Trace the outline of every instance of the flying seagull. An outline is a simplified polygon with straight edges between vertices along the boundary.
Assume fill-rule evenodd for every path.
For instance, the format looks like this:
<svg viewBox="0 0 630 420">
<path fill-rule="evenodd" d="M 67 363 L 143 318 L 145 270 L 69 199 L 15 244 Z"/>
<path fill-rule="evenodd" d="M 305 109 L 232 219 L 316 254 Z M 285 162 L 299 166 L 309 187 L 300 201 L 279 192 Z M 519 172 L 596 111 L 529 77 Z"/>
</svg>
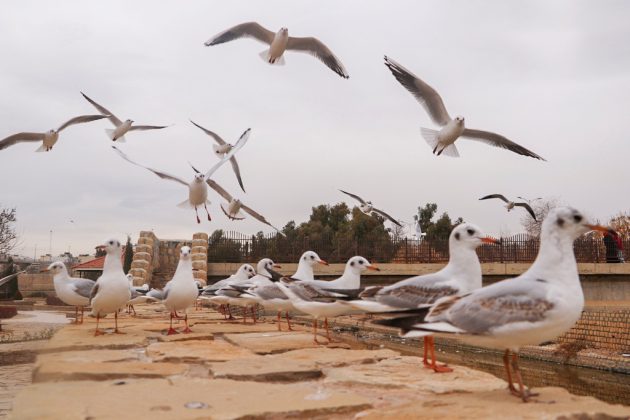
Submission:
<svg viewBox="0 0 630 420">
<path fill-rule="evenodd" d="M 270 47 L 259 54 L 261 58 L 271 64 L 284 65 L 285 63 L 283 54 L 287 50 L 302 52 L 312 55 L 321 61 L 328 67 L 340 76 L 347 79 L 349 76 L 341 62 L 324 43 L 313 37 L 290 37 L 288 34 L 288 29 L 283 27 L 275 34 L 254 21 L 237 25 L 214 36 L 204 43 L 205 46 L 211 46 L 223 43 L 244 37 L 250 37 L 269 45 Z"/>
<path fill-rule="evenodd" d="M 113 145 L 112 147 L 121 157 L 130 163 L 148 170 L 152 172 L 162 179 L 173 181 L 181 184 L 189 188 L 189 197 L 177 206 L 181 208 L 194 208 L 196 213 L 197 223 L 201 223 L 197 210 L 198 206 L 203 205 L 207 213 L 208 221 L 210 221 L 211 217 L 207 208 L 207 204 L 211 203 L 207 200 L 207 186 L 205 181 L 210 178 L 216 170 L 226 162 L 245 145 L 249 137 L 251 129 L 247 129 L 241 136 L 233 148 L 205 174 L 197 172 L 193 180 L 189 183 L 176 176 L 138 164 Z"/>
<path fill-rule="evenodd" d="M 535 201 L 542 200 L 542 197 L 540 197 L 532 199 L 528 199 L 524 197 L 519 196 L 516 198 L 518 198 L 527 202 L 527 203 L 531 203 Z"/>
<path fill-rule="evenodd" d="M 371 215 L 372 213 L 376 213 L 389 220 L 398 226 L 402 227 L 399 221 L 398 221 L 383 211 L 378 209 L 374 208 L 371 201 L 366 201 L 357 195 L 342 190 L 338 190 L 343 193 L 359 201 L 360 203 L 359 208 L 364 214 Z"/>
<path fill-rule="evenodd" d="M 42 145 L 35 151 L 38 152 L 50 151 L 58 140 L 60 132 L 66 128 L 72 125 L 94 121 L 110 117 L 107 115 L 84 115 L 72 118 L 56 129 L 52 129 L 43 133 L 27 132 L 23 132 L 15 134 L 0 140 L 0 150 L 7 148 L 21 142 L 33 142 L 42 141 Z"/>
<path fill-rule="evenodd" d="M 487 131 L 465 128 L 464 117 L 458 116 L 452 119 L 448 113 L 442 100 L 437 91 L 399 64 L 385 56 L 385 64 L 390 70 L 394 76 L 417 100 L 425 109 L 434 123 L 442 127 L 439 131 L 421 127 L 421 134 L 427 142 L 433 149 L 433 153 L 438 155 L 442 154 L 453 157 L 460 157 L 454 142 L 460 137 L 482 142 L 493 146 L 506 149 L 518 154 L 535 158 L 545 161 L 545 159 L 531 151 L 509 140 L 502 135 Z"/>
<path fill-rule="evenodd" d="M 115 127 L 115 129 L 105 129 L 108 136 L 112 141 L 125 142 L 124 136 L 127 132 L 137 130 L 143 130 L 162 129 L 169 126 L 138 125 L 131 125 L 135 122 L 129 118 L 123 122 L 107 109 L 94 101 L 82 92 L 81 91 L 82 96 L 89 102 L 99 111 L 109 119 Z"/>
<path fill-rule="evenodd" d="M 505 207 L 509 213 L 515 206 L 517 206 L 525 208 L 534 220 L 537 221 L 535 213 L 529 204 L 524 202 L 514 202 L 509 200 L 504 196 L 500 194 L 493 194 L 482 197 L 478 200 L 495 199 L 500 199 L 507 203 Z"/>
<path fill-rule="evenodd" d="M 216 155 L 220 158 L 230 151 L 234 146 L 230 144 L 225 141 L 219 136 L 213 132 L 199 125 L 191 120 L 191 123 L 199 128 L 215 140 L 218 144 L 213 145 L 213 149 Z M 245 191 L 241 176 L 239 167 L 235 157 L 233 156 L 230 160 L 231 165 L 237 178 L 239 184 L 244 193 Z"/>
</svg>

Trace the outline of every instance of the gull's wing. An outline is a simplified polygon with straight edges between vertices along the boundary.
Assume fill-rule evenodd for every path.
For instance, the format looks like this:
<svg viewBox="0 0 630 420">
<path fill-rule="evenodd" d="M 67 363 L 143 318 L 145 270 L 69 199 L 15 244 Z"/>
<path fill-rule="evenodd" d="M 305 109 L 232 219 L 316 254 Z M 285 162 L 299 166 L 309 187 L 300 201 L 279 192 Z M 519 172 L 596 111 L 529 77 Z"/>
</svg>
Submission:
<svg viewBox="0 0 630 420">
<path fill-rule="evenodd" d="M 224 155 L 222 159 L 213 166 L 205 175 L 206 179 L 209 179 L 216 170 L 226 162 L 232 158 L 247 142 L 252 128 L 248 128 L 240 137 L 239 139 L 229 152 Z"/>
<path fill-rule="evenodd" d="M 67 121 L 58 128 L 56 132 L 60 132 L 64 129 L 71 125 L 89 122 L 102 119 L 104 118 L 108 118 L 108 115 L 83 115 L 81 116 L 75 117 Z"/>
<path fill-rule="evenodd" d="M 114 146 L 112 147 L 122 158 L 130 163 L 148 170 L 156 174 L 160 178 L 177 182 L 188 187 L 190 184 L 181 179 L 175 176 L 171 175 L 167 173 L 161 172 L 145 166 L 139 164 L 130 159 L 127 155 Z"/>
<path fill-rule="evenodd" d="M 494 199 L 500 199 L 507 203 L 511 202 L 504 196 L 500 194 L 490 194 L 479 199 L 479 200 Z"/>
<path fill-rule="evenodd" d="M 78 294 L 86 298 L 90 298 L 92 290 L 95 286 L 95 282 L 90 280 L 84 279 L 78 279 L 73 282 L 73 290 Z"/>
<path fill-rule="evenodd" d="M 442 99 L 439 95 L 436 90 L 420 79 L 408 70 L 393 60 L 385 56 L 385 64 L 390 70 L 394 76 L 420 103 L 425 109 L 434 123 L 444 127 L 451 119 L 446 109 Z"/>
<path fill-rule="evenodd" d="M 547 313 L 555 307 L 555 303 L 546 298 L 547 287 L 540 287 L 546 280 L 533 278 L 525 279 L 521 276 L 516 278 L 502 281 L 475 291 L 463 297 L 449 299 L 432 307 L 427 317 L 427 322 L 440 321 L 445 321 L 468 333 L 477 334 L 491 334 L 493 329 L 500 327 L 505 327 L 510 324 L 527 322 L 534 323 L 544 321 Z M 422 324 L 418 324 L 417 327 L 422 328 Z"/>
<path fill-rule="evenodd" d="M 190 120 L 191 123 L 202 130 L 203 131 L 208 135 L 214 139 L 219 145 L 225 145 L 226 143 L 220 136 L 213 132 L 201 126 L 194 122 L 195 121 Z"/>
<path fill-rule="evenodd" d="M 0 150 L 4 149 L 18 143 L 23 142 L 27 142 L 42 141 L 46 135 L 43 133 L 21 132 L 23 133 L 18 133 L 7 137 L 0 141 Z"/>
<path fill-rule="evenodd" d="M 132 125 L 129 130 L 130 131 L 143 131 L 147 130 L 160 129 L 166 128 L 169 126 L 163 126 L 143 125 Z"/>
<path fill-rule="evenodd" d="M 366 204 L 366 203 L 362 198 L 357 195 L 341 190 L 338 190 L 341 192 L 357 200 L 362 204 Z"/>
<path fill-rule="evenodd" d="M 254 38 L 266 44 L 271 44 L 275 36 L 276 35 L 259 24 L 255 22 L 247 22 L 235 26 L 224 31 L 214 36 L 204 43 L 204 45 L 209 46 L 220 44 L 244 37 L 249 37 Z"/>
<path fill-rule="evenodd" d="M 343 78 L 350 78 L 342 63 L 332 52 L 327 46 L 317 39 L 313 37 L 289 37 L 286 48 L 289 50 L 304 52 L 312 55 L 324 63 L 328 67 Z"/>
<path fill-rule="evenodd" d="M 280 230 L 269 223 L 265 218 L 265 217 L 255 211 L 247 206 L 243 204 L 242 206 L 241 204 L 241 209 L 262 223 L 263 223 L 271 227 L 281 234 L 284 235 Z"/>
<path fill-rule="evenodd" d="M 264 300 L 278 299 L 287 300 L 288 298 L 280 288 L 275 284 L 271 285 L 261 286 L 257 286 L 251 291 Z"/>
<path fill-rule="evenodd" d="M 373 208 L 372 211 L 388 219 L 393 223 L 400 227 L 402 227 L 402 225 L 396 220 L 394 218 L 383 211 L 375 208 Z"/>
<path fill-rule="evenodd" d="M 206 183 L 220 195 L 226 200 L 229 202 L 231 202 L 233 198 L 230 194 L 215 181 L 211 179 L 206 179 Z"/>
<path fill-rule="evenodd" d="M 244 193 L 245 191 L 242 180 L 239 167 L 235 157 L 234 156 L 230 159 L 230 163 L 234 171 L 241 189 L 242 189 Z"/>
<path fill-rule="evenodd" d="M 377 291 L 372 298 L 378 302 L 392 307 L 404 309 L 420 308 L 432 304 L 442 297 L 458 294 L 459 290 L 446 283 L 446 279 L 438 273 L 434 273 L 429 275 L 419 276 L 400 283 L 385 287 Z"/>
<path fill-rule="evenodd" d="M 301 299 L 306 301 L 323 300 L 333 300 L 340 297 L 344 297 L 344 295 L 326 291 L 318 288 L 307 283 L 303 281 L 295 281 L 288 284 L 284 284 L 292 291 Z"/>
<path fill-rule="evenodd" d="M 97 294 L 99 289 L 99 285 L 98 282 L 95 282 L 95 283 L 91 290 L 89 297 L 89 303 L 91 306 L 92 302 L 92 301 Z"/>
<path fill-rule="evenodd" d="M 107 118 L 117 127 L 122 124 L 122 121 L 119 119 L 112 113 L 107 109 L 94 101 L 82 92 L 81 91 L 81 95 L 89 102 L 100 112 L 104 115 L 107 115 Z"/>
<path fill-rule="evenodd" d="M 531 157 L 545 161 L 545 159 L 533 152 L 509 140 L 503 136 L 492 132 L 465 128 L 461 136 L 472 140 L 479 141 L 487 144 L 493 146 L 506 149 L 518 154 Z"/>
<path fill-rule="evenodd" d="M 529 204 L 520 202 L 518 203 L 514 203 L 515 206 L 519 206 L 525 208 L 535 221 L 537 221 L 535 213 Z"/>
</svg>

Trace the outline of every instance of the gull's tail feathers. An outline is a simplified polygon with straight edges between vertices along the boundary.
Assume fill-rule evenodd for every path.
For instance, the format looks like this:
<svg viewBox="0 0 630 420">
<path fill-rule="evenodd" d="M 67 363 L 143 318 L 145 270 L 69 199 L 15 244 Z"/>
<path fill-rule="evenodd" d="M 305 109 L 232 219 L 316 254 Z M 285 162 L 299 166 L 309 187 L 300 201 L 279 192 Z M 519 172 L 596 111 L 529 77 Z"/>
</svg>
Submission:
<svg viewBox="0 0 630 420">
<path fill-rule="evenodd" d="M 270 49 L 265 49 L 265 50 L 259 53 L 259 55 L 261 59 L 268 63 L 273 65 L 284 66 L 285 64 L 284 56 L 283 55 L 272 60 L 271 56 L 270 55 Z"/>
</svg>

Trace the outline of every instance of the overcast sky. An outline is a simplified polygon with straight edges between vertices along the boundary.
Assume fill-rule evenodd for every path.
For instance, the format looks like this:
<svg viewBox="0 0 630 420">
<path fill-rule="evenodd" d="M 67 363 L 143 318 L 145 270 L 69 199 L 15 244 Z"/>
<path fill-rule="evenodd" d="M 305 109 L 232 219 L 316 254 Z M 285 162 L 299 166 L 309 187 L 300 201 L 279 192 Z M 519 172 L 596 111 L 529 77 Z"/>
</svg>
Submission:
<svg viewBox="0 0 630 420">
<path fill-rule="evenodd" d="M 0 5 L 0 138 L 22 131 L 46 131 L 74 116 L 96 112 L 78 93 L 83 91 L 122 119 L 130 118 L 141 124 L 175 124 L 165 130 L 130 133 L 120 149 L 139 162 L 188 179 L 194 176 L 186 161 L 206 169 L 216 162 L 210 139 L 188 122 L 189 117 L 233 143 L 246 128 L 252 127 L 250 141 L 238 156 L 247 194 L 242 194 L 228 164 L 217 173 L 215 180 L 281 228 L 289 220 L 306 221 L 313 205 L 345 201 L 338 188 L 355 192 L 396 217 L 410 222 L 418 204 L 437 202 L 440 210 L 477 224 L 492 234 L 520 232 L 520 211 L 507 213 L 499 201 L 477 201 L 485 194 L 555 197 L 602 220 L 630 207 L 630 139 L 626 127 L 630 105 L 630 3 L 622 1 L 322 1 L 54 1 L 3 0 Z M 220 198 L 210 191 L 212 222 L 196 223 L 193 211 L 175 207 L 188 196 L 185 188 L 125 162 L 114 153 L 104 131 L 108 120 L 67 128 L 51 153 L 35 153 L 36 144 L 20 144 L 0 152 L 1 206 L 17 208 L 22 245 L 15 251 L 28 255 L 49 251 L 49 232 L 53 230 L 53 252 L 92 252 L 95 245 L 112 236 L 123 239 L 128 232 L 135 241 L 140 230 L 153 230 L 161 238 L 190 238 L 193 232 L 223 228 L 249 233 L 271 230 L 251 219 L 230 223 L 219 209 Z M 420 126 L 436 128 L 423 109 L 382 64 L 385 53 L 438 89 L 451 115 L 465 115 L 467 127 L 497 131 L 549 160 L 543 162 L 467 140 L 457 142 L 462 158 L 435 157 L 420 135 Z M 317 36 L 342 60 L 351 77 L 345 81 L 308 54 L 286 53 L 286 67 L 270 66 L 257 57 L 264 45 L 247 38 L 208 48 L 202 42 L 228 27 L 253 20 L 274 31 L 285 25 L 293 36 Z"/>
</svg>

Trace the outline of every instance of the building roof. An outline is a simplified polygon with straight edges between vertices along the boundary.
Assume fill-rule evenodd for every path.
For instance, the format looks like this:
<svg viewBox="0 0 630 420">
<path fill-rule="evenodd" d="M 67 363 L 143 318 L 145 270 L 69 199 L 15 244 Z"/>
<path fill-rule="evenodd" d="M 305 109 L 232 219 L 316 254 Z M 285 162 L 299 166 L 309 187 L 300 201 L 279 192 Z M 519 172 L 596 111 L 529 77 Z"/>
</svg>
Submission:
<svg viewBox="0 0 630 420">
<path fill-rule="evenodd" d="M 101 257 L 98 257 L 93 259 L 76 265 L 72 267 L 73 270 L 86 271 L 102 271 L 105 259 L 105 255 Z M 121 257 L 121 261 L 124 261 L 125 247 L 123 246 Z"/>
</svg>

